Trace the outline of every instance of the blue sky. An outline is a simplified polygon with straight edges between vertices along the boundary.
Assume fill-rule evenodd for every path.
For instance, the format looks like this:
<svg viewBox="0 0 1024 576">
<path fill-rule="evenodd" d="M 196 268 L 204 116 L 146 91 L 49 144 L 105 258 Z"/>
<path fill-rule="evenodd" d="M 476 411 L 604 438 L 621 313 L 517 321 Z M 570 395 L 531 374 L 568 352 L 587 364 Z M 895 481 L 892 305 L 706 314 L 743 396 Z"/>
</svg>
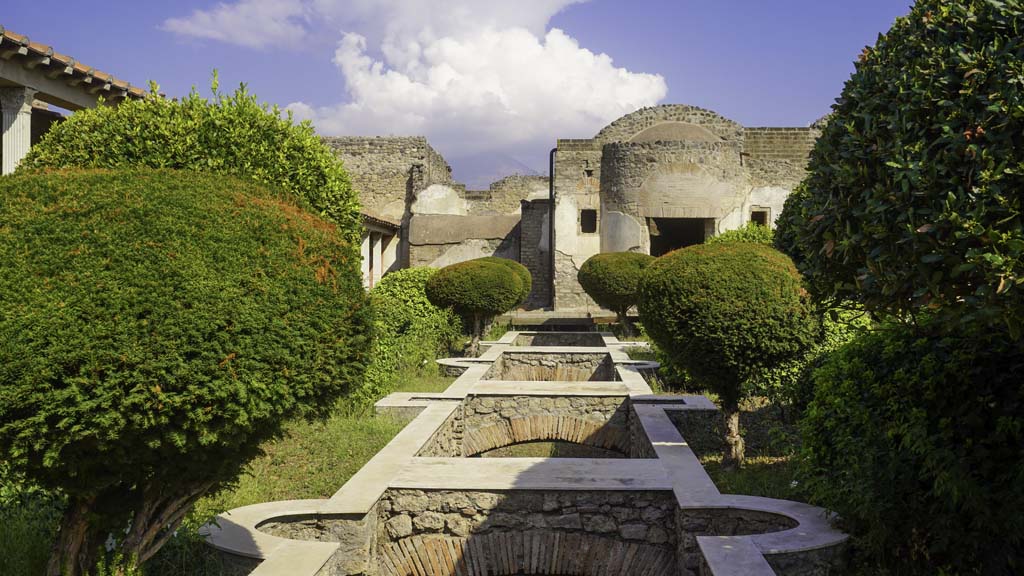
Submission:
<svg viewBox="0 0 1024 576">
<path fill-rule="evenodd" d="M 709 108 L 748 126 L 804 126 L 826 113 L 852 70 L 856 55 L 909 9 L 909 0 L 255 0 L 151 2 L 60 0 L 46 3 L 14 2 L 0 14 L 0 24 L 140 86 L 154 79 L 169 96 L 181 95 L 194 85 L 206 90 L 212 68 L 219 69 L 223 89 L 245 81 L 262 99 L 288 107 L 326 134 L 423 134 L 472 182 L 481 157 L 515 159 L 539 171 L 556 138 L 589 138 L 606 123 L 637 107 L 662 103 L 684 103 Z"/>
</svg>

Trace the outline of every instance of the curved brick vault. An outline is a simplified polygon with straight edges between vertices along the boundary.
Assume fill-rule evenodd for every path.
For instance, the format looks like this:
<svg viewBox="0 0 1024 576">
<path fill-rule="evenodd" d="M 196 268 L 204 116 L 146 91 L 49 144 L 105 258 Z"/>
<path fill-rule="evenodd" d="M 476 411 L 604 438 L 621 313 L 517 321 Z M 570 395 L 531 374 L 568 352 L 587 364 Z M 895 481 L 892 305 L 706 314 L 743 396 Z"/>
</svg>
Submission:
<svg viewBox="0 0 1024 576">
<path fill-rule="evenodd" d="M 628 429 L 603 422 L 566 415 L 536 415 L 527 417 L 514 417 L 480 428 L 466 430 L 463 440 L 463 456 L 474 456 L 495 449 L 520 443 L 540 441 L 562 441 L 605 449 L 628 455 L 630 450 L 630 438 Z"/>
<path fill-rule="evenodd" d="M 411 537 L 382 545 L 379 566 L 382 574 L 388 576 L 429 576 L 476 575 L 509 576 L 519 575 L 602 576 L 624 574 L 663 576 L 676 574 L 673 551 L 667 548 L 647 544 L 623 542 L 614 538 L 586 534 L 528 531 L 524 532 L 500 532 L 466 538 L 432 535 Z"/>
</svg>

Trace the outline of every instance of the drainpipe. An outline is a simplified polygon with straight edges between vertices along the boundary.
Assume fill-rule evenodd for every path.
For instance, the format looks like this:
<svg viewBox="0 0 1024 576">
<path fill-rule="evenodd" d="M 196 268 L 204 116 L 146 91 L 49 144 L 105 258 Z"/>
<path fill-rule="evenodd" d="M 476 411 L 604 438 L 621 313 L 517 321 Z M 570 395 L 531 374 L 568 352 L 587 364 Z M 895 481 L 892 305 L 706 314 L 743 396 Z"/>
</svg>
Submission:
<svg viewBox="0 0 1024 576">
<path fill-rule="evenodd" d="M 550 287 L 551 307 L 554 311 L 555 291 L 555 230 L 554 217 L 555 213 L 554 184 L 555 175 L 554 170 L 554 161 L 557 147 L 550 149 L 549 156 L 549 240 L 550 262 Z"/>
</svg>

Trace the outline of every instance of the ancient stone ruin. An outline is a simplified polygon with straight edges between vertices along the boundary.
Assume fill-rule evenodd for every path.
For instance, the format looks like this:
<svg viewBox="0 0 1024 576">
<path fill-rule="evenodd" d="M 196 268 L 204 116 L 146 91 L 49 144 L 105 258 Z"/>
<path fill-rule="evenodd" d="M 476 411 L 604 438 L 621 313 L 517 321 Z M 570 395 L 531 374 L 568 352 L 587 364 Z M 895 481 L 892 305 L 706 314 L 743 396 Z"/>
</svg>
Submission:
<svg viewBox="0 0 1024 576">
<path fill-rule="evenodd" d="M 442 394 L 395 393 L 377 403 L 377 411 L 412 418 L 399 434 L 329 499 L 262 503 L 229 511 L 204 530 L 210 543 L 254 576 L 375 575 L 384 576 L 525 575 L 602 576 L 611 575 L 825 575 L 842 562 L 846 537 L 831 526 L 825 511 L 802 503 L 720 493 L 679 430 L 708 429 L 717 408 L 704 396 L 655 396 L 642 375 L 653 363 L 629 360 L 624 343 L 609 335 L 593 333 L 511 332 L 490 345 L 482 357 L 447 361 L 448 368 L 462 373 Z M 579 448 L 565 458 L 487 457 L 510 446 L 550 440 Z"/>
<path fill-rule="evenodd" d="M 325 141 L 344 162 L 368 219 L 363 259 L 375 265 L 364 270 L 369 286 L 384 272 L 411 266 L 439 267 L 484 256 L 497 256 L 520 261 L 533 274 L 533 291 L 525 305 L 527 309 L 551 308 L 561 313 L 600 310 L 577 283 L 576 275 L 584 260 L 598 253 L 635 251 L 657 256 L 674 249 L 704 242 L 707 238 L 752 222 L 772 227 L 786 198 L 804 176 L 809 153 L 820 131 L 817 127 L 747 128 L 708 110 L 684 105 L 664 105 L 638 110 L 611 123 L 591 139 L 558 139 L 551 156 L 551 177 L 513 175 L 497 181 L 486 190 L 468 190 L 453 179 L 448 162 L 422 137 L 324 137 Z"/>
</svg>

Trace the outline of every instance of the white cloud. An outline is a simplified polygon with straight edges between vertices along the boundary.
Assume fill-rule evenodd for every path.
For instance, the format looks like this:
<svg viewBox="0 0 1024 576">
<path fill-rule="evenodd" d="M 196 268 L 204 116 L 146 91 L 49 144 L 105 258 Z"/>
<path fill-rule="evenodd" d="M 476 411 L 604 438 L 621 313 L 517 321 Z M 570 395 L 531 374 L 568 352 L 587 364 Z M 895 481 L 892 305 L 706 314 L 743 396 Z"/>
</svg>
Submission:
<svg viewBox="0 0 1024 576">
<path fill-rule="evenodd" d="M 457 156 L 492 151 L 510 153 L 550 149 L 557 137 L 589 137 L 606 123 L 637 108 L 655 104 L 666 96 L 667 86 L 661 75 L 637 73 L 616 66 L 609 55 L 590 52 L 562 30 L 548 28 L 549 19 L 565 7 L 583 0 L 280 0 L 275 4 L 281 28 L 313 26 L 312 22 L 342 30 L 333 61 L 345 80 L 347 95 L 339 95 L 339 104 L 319 108 L 300 101 L 287 106 L 298 118 L 311 119 L 322 134 L 423 134 L 446 155 Z M 256 47 L 251 30 L 268 27 L 258 37 L 267 39 L 279 32 L 260 21 L 268 12 L 260 0 L 242 0 L 236 4 L 193 13 L 189 18 L 166 22 L 168 30 Z M 230 27 L 232 17 L 245 20 L 239 27 L 250 32 L 216 36 L 211 31 Z"/>
<path fill-rule="evenodd" d="M 196 10 L 188 17 L 166 19 L 162 25 L 162 29 L 181 35 L 216 40 L 252 48 L 260 48 L 272 45 L 295 45 L 305 33 L 304 23 L 309 15 L 308 7 L 302 2 L 290 0 L 240 0 L 234 4 L 219 3 L 211 10 Z"/>
</svg>

